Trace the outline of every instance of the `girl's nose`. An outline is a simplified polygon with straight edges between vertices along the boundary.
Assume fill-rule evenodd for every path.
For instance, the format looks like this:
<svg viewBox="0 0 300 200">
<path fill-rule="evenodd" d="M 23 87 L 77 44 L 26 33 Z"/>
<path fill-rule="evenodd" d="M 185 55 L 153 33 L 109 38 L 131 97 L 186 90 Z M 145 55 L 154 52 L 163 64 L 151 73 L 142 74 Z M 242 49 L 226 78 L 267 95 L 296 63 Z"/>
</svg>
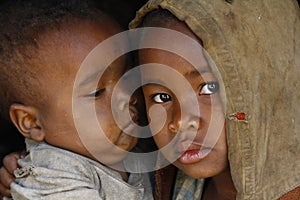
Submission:
<svg viewBox="0 0 300 200">
<path fill-rule="evenodd" d="M 169 123 L 168 128 L 170 132 L 174 133 L 178 133 L 179 131 L 183 132 L 188 131 L 192 131 L 199 130 L 201 125 L 201 122 L 200 117 L 192 115 L 193 114 L 186 114 L 186 116 L 174 116 L 173 120 Z"/>
</svg>

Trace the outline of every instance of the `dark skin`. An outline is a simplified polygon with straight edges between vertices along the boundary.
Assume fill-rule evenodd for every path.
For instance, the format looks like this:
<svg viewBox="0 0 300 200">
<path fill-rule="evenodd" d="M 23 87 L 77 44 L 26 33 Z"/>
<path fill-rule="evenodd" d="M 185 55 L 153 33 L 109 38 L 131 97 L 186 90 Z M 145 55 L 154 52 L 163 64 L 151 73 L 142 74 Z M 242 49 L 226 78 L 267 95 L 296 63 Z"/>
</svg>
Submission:
<svg viewBox="0 0 300 200">
<path fill-rule="evenodd" d="M 235 191 L 231 189 L 232 182 L 230 176 L 229 170 L 227 167 L 224 171 L 210 179 L 208 181 L 206 189 L 204 193 L 204 199 L 220 199 L 220 197 L 228 199 L 234 199 L 235 193 Z M 6 177 L 5 180 L 1 178 L 0 181 L 5 181 L 1 183 L 4 185 L 0 185 L 0 191 L 4 194 L 9 194 L 9 185 L 14 179 L 12 175 L 12 169 L 14 169 L 17 167 L 16 162 L 17 158 L 19 158 L 20 154 L 18 153 L 14 153 L 10 155 L 5 157 L 4 161 L 4 165 L 5 167 L 0 168 L 0 176 L 2 177 Z M 280 199 L 297 199 L 293 196 L 293 191 L 281 197 Z M 7 188 L 3 190 L 4 186 L 5 184 Z M 297 192 L 297 188 L 293 190 Z M 231 187 L 226 187 L 229 186 Z"/>
<path fill-rule="evenodd" d="M 127 134 L 116 124 L 112 115 L 111 100 L 112 92 L 115 85 L 120 78 L 128 68 L 125 56 L 118 58 L 106 68 L 100 80 L 97 76 L 89 77 L 88 82 L 84 76 L 80 83 L 85 82 L 76 87 L 75 94 L 77 96 L 72 96 L 75 77 L 80 66 L 83 60 L 90 52 L 90 51 L 102 41 L 111 36 L 122 31 L 116 22 L 104 15 L 101 23 L 96 23 L 90 20 L 73 21 L 72 19 L 63 23 L 58 31 L 49 31 L 43 34 L 37 39 L 40 46 L 37 62 L 42 63 L 33 63 L 44 68 L 37 70 L 44 71 L 48 70 L 47 73 L 41 74 L 39 78 L 44 81 L 38 86 L 48 98 L 45 106 L 41 105 L 37 102 L 32 103 L 25 100 L 21 103 L 16 103 L 10 106 L 10 116 L 12 121 L 22 135 L 26 138 L 39 142 L 43 141 L 54 146 L 69 150 L 99 162 L 111 169 L 118 171 L 124 181 L 128 181 L 128 173 L 117 170 L 114 166 L 122 167 L 122 162 L 128 151 L 132 149 L 137 143 L 137 138 Z M 95 101 L 97 119 L 101 124 L 104 134 L 99 134 L 98 129 L 94 127 L 90 127 L 89 122 L 91 112 L 83 112 L 87 109 L 77 111 L 84 116 L 80 122 L 88 121 L 83 124 L 85 132 L 90 136 L 96 135 L 103 138 L 100 140 L 93 140 L 102 143 L 94 149 L 102 158 L 94 157 L 95 154 L 90 153 L 79 137 L 77 130 L 74 124 L 74 119 L 72 113 L 72 100 L 76 99 L 84 106 L 92 105 Z M 13 170 L 17 168 L 17 160 L 21 157 L 22 153 L 13 153 L 3 159 L 4 166 L 0 170 L 1 181 L 0 188 L 1 194 L 5 196 L 10 196 L 9 186 L 12 181 L 14 181 Z M 136 119 L 137 114 L 136 110 L 132 104 L 126 101 L 127 94 L 127 90 L 122 88 L 115 98 L 117 105 L 122 105 L 123 110 L 130 109 L 133 119 Z M 125 125 L 129 132 L 135 127 L 130 119 L 123 119 Z M 54 61 L 60 62 L 65 66 L 56 68 Z M 116 109 L 121 110 L 121 106 L 116 106 Z M 52 76 L 44 75 L 52 73 Z M 100 59 L 97 63 L 101 63 L 101 57 Z M 101 70 L 98 66 L 97 70 Z M 63 83 L 64 87 L 60 87 Z M 132 97 L 131 101 L 135 101 Z"/>
<path fill-rule="evenodd" d="M 203 199 L 207 200 L 214 199 L 235 199 L 236 192 L 233 186 L 233 184 L 230 176 L 230 172 L 227 166 L 222 172 L 212 178 L 208 179 L 207 183 L 206 188 L 203 195 Z M 3 161 L 3 166 L 0 170 L 0 192 L 2 196 L 10 196 L 9 184 L 15 180 L 13 174 L 13 170 L 17 168 L 17 160 L 25 153 L 15 152 L 6 156 Z M 284 195 L 279 199 L 287 199 L 292 200 L 297 198 L 295 194 L 299 194 L 299 187 L 294 190 Z"/>
<path fill-rule="evenodd" d="M 228 169 L 224 171 L 210 179 L 208 179 L 208 183 L 203 195 L 203 200 L 209 200 L 213 199 L 220 200 L 231 200 L 235 199 L 236 195 L 236 191 L 233 185 L 229 169 Z"/>
<path fill-rule="evenodd" d="M 175 162 L 175 165 L 181 169 L 186 173 L 191 176 L 195 178 L 212 177 L 208 183 L 207 188 L 204 194 L 204 199 L 224 199 L 224 193 L 229 197 L 226 199 L 235 199 L 235 192 L 231 178 L 226 156 L 226 147 L 227 149 L 225 134 L 225 129 L 224 132 L 220 138 L 212 154 L 203 159 L 191 164 L 186 164 L 179 160 Z M 187 63 L 173 55 L 172 55 L 157 51 L 152 52 L 145 51 L 141 52 L 142 62 L 150 62 L 155 60 L 156 63 L 161 63 L 165 60 L 175 61 L 172 63 L 163 63 L 168 65 L 172 65 L 175 63 L 180 63 L 178 70 L 184 74 L 190 70 L 188 69 L 193 69 Z M 11 173 L 16 167 L 16 161 L 19 156 L 16 152 L 6 157 L 5 166 L 1 168 L 0 175 L 3 174 L 6 178 L 1 187 L 6 187 L 3 191 L 4 196 L 10 195 L 9 190 L 9 185 L 14 179 Z M 155 136 L 158 146 L 159 146 L 164 144 L 159 143 L 165 141 L 167 142 L 170 140 L 164 136 L 169 130 L 163 129 L 164 132 L 160 133 Z M 194 38 L 195 37 L 184 24 L 179 24 L 175 26 L 178 30 Z M 205 98 L 201 97 L 200 101 L 200 105 L 203 105 L 202 110 L 207 110 L 206 119 L 210 117 L 209 111 L 211 107 L 205 108 L 207 107 L 205 103 L 201 103 L 202 99 L 206 102 Z M 195 79 L 191 79 L 190 81 L 196 84 L 200 81 L 202 85 L 202 79 L 197 78 Z M 209 74 L 205 74 L 206 78 L 209 79 L 214 80 L 213 76 Z M 146 93 L 146 97 L 150 95 L 147 93 L 154 89 L 148 87 L 148 90 L 144 90 Z M 173 112 L 178 113 L 178 108 L 173 106 Z M 195 141 L 194 147 L 198 149 L 197 145 L 200 141 Z M 203 131 L 205 130 L 207 126 L 203 126 Z M 183 68 L 180 66 L 187 66 Z M 203 90 L 204 93 L 208 91 Z M 149 58 L 149 52 L 151 56 Z M 165 59 L 166 56 L 169 59 Z M 163 60 L 159 60 L 160 57 Z M 197 88 L 197 85 L 194 86 Z M 173 135 L 172 133 L 169 134 Z M 146 101 L 147 104 L 147 98 Z"/>
<path fill-rule="evenodd" d="M 227 147 L 225 133 L 225 128 L 222 134 L 213 151 L 213 152 L 203 159 L 198 160 L 197 162 L 191 161 L 181 161 L 185 159 L 177 160 L 174 164 L 179 168 L 192 177 L 197 178 L 202 178 L 213 177 L 208 181 L 206 189 L 203 195 L 204 199 L 224 199 L 225 193 L 227 197 L 226 199 L 235 199 L 235 190 L 230 175 L 227 159 Z M 178 69 L 180 73 L 185 74 L 194 68 L 189 66 L 190 65 L 174 55 L 159 51 L 145 51 L 140 53 L 141 63 L 146 62 L 144 63 L 151 62 L 160 63 L 172 66 L 174 64 L 179 63 Z M 0 176 L 2 173 L 6 178 L 1 187 L 4 187 L 3 194 L 6 195 L 10 195 L 9 190 L 9 185 L 14 179 L 10 173 L 16 168 L 16 161 L 19 155 L 15 153 L 8 156 L 12 158 L 7 158 L 7 162 L 0 172 Z M 164 147 L 164 142 L 168 143 L 172 138 L 174 134 L 169 132 L 166 126 L 162 132 L 157 134 L 154 138 L 159 147 Z M 210 112 L 211 108 L 205 104 L 207 96 L 200 99 L 199 105 L 204 105 L 200 108 L 203 110 L 207 110 L 206 116 L 202 123 L 203 126 L 199 134 L 203 134 L 208 126 L 203 125 L 210 122 L 205 120 L 210 118 Z M 197 40 L 193 33 L 188 29 L 184 23 L 179 23 L 174 26 L 177 30 Z M 199 84 L 203 84 L 203 79 L 195 77 L 197 78 L 189 80 L 194 84 L 197 89 Z M 144 88 L 145 97 L 157 89 L 148 86 L 148 88 Z M 178 113 L 179 108 L 172 104 L 172 112 L 169 116 L 177 116 L 173 113 Z M 201 148 L 197 145 L 202 142 L 200 141 L 194 141 L 193 148 Z M 211 81 L 215 80 L 211 74 L 206 75 L 206 79 L 211 79 Z M 148 107 L 150 103 L 146 97 L 146 104 Z M 174 63 L 166 63 L 163 61 L 174 61 Z M 202 92 L 207 92 L 204 88 Z M 217 108 L 221 112 L 223 109 Z M 170 117 L 169 120 L 173 121 Z M 186 163 L 188 162 L 194 162 L 192 163 Z M 181 68 L 182 66 L 186 67 Z"/>
<path fill-rule="evenodd" d="M 203 196 L 203 198 L 208 200 L 213 199 L 231 200 L 235 199 L 236 193 L 231 177 L 227 156 L 227 147 L 225 126 L 214 124 L 211 126 L 216 127 L 218 126 L 223 127 L 220 136 L 217 141 L 212 150 L 205 158 L 197 158 L 197 155 L 185 156 L 196 150 L 200 149 L 203 142 L 203 136 L 208 134 L 208 129 L 213 121 L 211 121 L 211 112 L 219 113 L 216 116 L 223 116 L 223 110 L 218 91 L 210 90 L 207 83 L 212 83 L 217 84 L 217 80 L 211 71 L 204 56 L 199 54 L 197 62 L 199 66 L 196 67 L 204 74 L 195 73 L 195 67 L 177 55 L 172 53 L 156 49 L 146 50 L 140 50 L 139 54 L 140 64 L 153 63 L 163 64 L 175 70 L 184 76 L 185 79 L 188 80 L 194 90 L 191 92 L 198 95 L 197 99 L 201 113 L 200 118 L 193 113 L 194 107 L 188 112 L 187 116 L 181 116 L 179 99 L 193 94 L 175 94 L 167 87 L 157 84 L 150 84 L 143 86 L 147 111 L 153 105 L 159 105 L 165 108 L 167 115 L 164 127 L 153 136 L 155 141 L 159 148 L 162 148 L 173 140 L 179 129 L 183 134 L 194 127 L 188 124 L 199 123 L 198 127 L 197 134 L 190 144 L 187 151 L 182 154 L 173 164 L 188 175 L 194 178 L 208 178 Z M 178 20 L 175 20 L 167 27 L 162 24 L 153 24 L 156 26 L 173 29 L 187 35 L 201 44 L 200 40 L 193 33 L 184 23 Z M 159 77 L 163 72 L 149 69 L 142 73 L 142 78 L 149 76 Z M 154 43 L 159 36 L 151 34 L 152 35 L 144 35 L 144 42 Z M 169 81 L 174 85 L 168 87 L 181 87 L 177 80 L 173 77 L 167 75 Z M 161 82 L 167 81 L 163 77 Z M 183 87 L 180 91 L 186 91 Z M 187 104 L 190 102 L 182 102 Z"/>
<path fill-rule="evenodd" d="M 3 162 L 3 167 L 0 168 L 0 178 L 1 176 L 0 183 L 0 191 L 1 195 L 0 196 L 2 198 L 4 196 L 10 197 L 11 196 L 10 191 L 10 185 L 15 179 L 15 177 L 13 175 L 13 171 L 18 168 L 17 160 L 27 154 L 24 152 L 14 152 L 4 157 Z"/>
<path fill-rule="evenodd" d="M 202 196 L 204 200 L 212 200 L 210 199 L 219 200 L 231 200 L 236 199 L 236 191 L 234 187 L 229 168 L 228 163 L 224 165 L 216 165 L 214 174 L 219 171 L 216 175 L 209 174 L 207 179 L 204 192 Z M 158 55 L 155 56 L 153 52 L 149 53 L 150 50 L 145 50 L 147 51 L 139 52 L 142 58 L 141 62 L 144 63 L 150 62 L 155 63 L 160 63 L 165 64 L 169 66 L 176 66 L 179 62 L 181 67 L 185 65 L 185 63 L 175 56 L 164 52 L 160 52 L 157 50 L 153 51 Z M 197 41 L 201 43 L 199 39 L 183 22 L 177 21 L 170 25 L 166 27 L 168 28 L 172 27 L 172 28 L 189 36 L 193 38 Z M 279 200 L 298 200 L 300 196 L 300 187 L 298 187 L 293 190 L 282 196 Z M 201 174 L 196 174 L 202 171 L 200 170 L 189 170 L 189 168 L 184 168 L 182 164 L 176 161 L 175 165 L 186 173 L 195 178 Z M 150 95 L 152 90 L 156 93 L 164 93 L 168 94 L 168 90 L 157 88 L 152 87 L 147 89 Z M 167 96 L 164 96 L 164 102 L 163 104 L 167 103 L 166 107 L 171 108 L 170 104 L 174 104 L 174 102 L 165 101 Z M 162 138 L 158 136 L 159 133 L 154 136 L 154 140 L 157 136 L 158 147 L 162 142 Z M 156 98 L 156 100 L 161 100 L 162 102 L 163 98 Z M 164 27 L 161 23 L 158 27 Z M 179 68 L 176 70 L 180 71 L 181 69 Z M 176 112 L 174 110 L 173 117 Z M 224 166 L 223 169 L 218 168 Z M 152 26 L 158 26 L 156 24 Z M 169 61 L 171 63 L 165 63 Z M 147 98 L 146 101 L 147 104 Z"/>
</svg>

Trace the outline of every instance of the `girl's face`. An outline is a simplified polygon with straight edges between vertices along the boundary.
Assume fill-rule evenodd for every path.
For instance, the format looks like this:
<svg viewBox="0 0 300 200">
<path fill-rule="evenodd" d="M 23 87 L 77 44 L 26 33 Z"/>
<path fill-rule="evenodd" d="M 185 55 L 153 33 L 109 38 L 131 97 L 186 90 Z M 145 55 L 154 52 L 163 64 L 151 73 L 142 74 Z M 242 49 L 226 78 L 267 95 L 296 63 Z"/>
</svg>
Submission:
<svg viewBox="0 0 300 200">
<path fill-rule="evenodd" d="M 151 127 L 152 131 L 155 130 L 153 136 L 156 143 L 160 149 L 171 143 L 173 147 L 166 151 L 162 151 L 163 155 L 171 162 L 190 176 L 196 178 L 204 178 L 216 175 L 224 170 L 227 165 L 227 149 L 224 118 L 224 113 L 219 92 L 219 85 L 218 81 L 212 72 L 208 63 L 203 53 L 198 56 L 198 65 L 196 68 L 184 59 L 173 53 L 157 49 L 142 49 L 139 53 L 140 64 L 155 63 L 162 64 L 167 66 L 181 74 L 190 85 L 192 90 L 188 91 L 179 82 L 176 77 L 158 70 L 155 70 L 149 66 L 141 72 L 144 80 L 150 77 L 155 77 L 155 83 L 146 84 L 143 87 L 147 111 L 150 123 L 156 123 L 157 119 L 165 114 L 157 112 L 150 111 L 153 106 L 159 105 L 163 107 L 166 113 L 165 122 L 162 128 Z M 178 22 L 173 25 L 174 30 L 178 31 L 187 35 L 198 41 L 196 37 L 184 23 Z M 205 141 L 205 137 L 210 137 L 217 134 L 215 145 L 208 145 Z M 144 41 L 149 42 L 154 41 L 160 35 L 145 35 Z M 190 97 L 196 94 L 198 105 L 191 105 L 191 101 Z M 170 88 L 165 85 L 166 82 L 171 83 Z M 171 90 L 172 86 L 176 88 L 176 92 Z M 159 81 L 156 77 L 161 77 Z M 173 159 L 175 154 L 176 158 Z"/>
</svg>

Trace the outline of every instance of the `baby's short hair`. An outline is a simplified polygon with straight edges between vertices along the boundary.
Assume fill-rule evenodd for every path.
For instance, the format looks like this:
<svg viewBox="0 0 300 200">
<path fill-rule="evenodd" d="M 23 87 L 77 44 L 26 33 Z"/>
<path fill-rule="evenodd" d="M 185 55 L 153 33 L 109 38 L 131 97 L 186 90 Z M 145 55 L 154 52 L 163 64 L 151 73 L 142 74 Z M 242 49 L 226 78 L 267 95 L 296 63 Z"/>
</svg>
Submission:
<svg viewBox="0 0 300 200">
<path fill-rule="evenodd" d="M 37 38 L 40 34 L 56 28 L 68 19 L 81 20 L 99 20 L 101 13 L 96 7 L 93 1 L 85 0 L 10 0 L 0 6 L 0 94 L 1 98 L 0 103 L 0 113 L 4 118 L 9 119 L 9 108 L 12 103 L 21 103 L 19 99 L 25 99 L 32 100 L 32 102 L 43 101 L 43 95 L 40 94 L 32 89 L 29 79 L 37 81 L 39 74 L 27 69 L 34 67 L 35 52 L 38 52 Z"/>
</svg>

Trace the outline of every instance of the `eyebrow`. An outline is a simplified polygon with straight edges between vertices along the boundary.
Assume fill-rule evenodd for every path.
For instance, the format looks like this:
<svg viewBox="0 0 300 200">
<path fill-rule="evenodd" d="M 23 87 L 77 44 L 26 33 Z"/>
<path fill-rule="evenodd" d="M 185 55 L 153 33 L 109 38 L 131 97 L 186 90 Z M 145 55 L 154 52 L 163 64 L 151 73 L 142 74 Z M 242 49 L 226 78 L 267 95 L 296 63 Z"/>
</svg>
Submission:
<svg viewBox="0 0 300 200">
<path fill-rule="evenodd" d="M 201 70 L 194 69 L 183 74 L 184 77 L 193 76 L 197 76 L 207 73 L 212 73 L 212 72 L 208 66 L 203 67 Z M 143 79 L 142 77 L 143 83 L 144 84 L 146 83 L 144 82 L 148 82 L 146 84 L 151 84 L 166 85 L 166 84 L 167 83 L 162 80 L 158 78 L 155 78 L 149 79 L 145 81 L 144 77 Z"/>
<path fill-rule="evenodd" d="M 165 84 L 167 83 L 162 80 L 158 78 L 146 79 L 146 80 L 145 82 L 144 78 L 142 78 L 142 84 L 146 85 L 151 84 L 164 85 L 162 86 L 167 85 Z"/>
<path fill-rule="evenodd" d="M 82 87 L 95 80 L 96 78 L 97 82 L 99 81 L 101 77 L 99 77 L 100 73 L 105 71 L 104 70 L 102 67 L 98 67 L 100 68 L 98 69 L 92 73 L 87 75 L 86 78 L 81 81 L 78 86 L 81 87 Z"/>
<path fill-rule="evenodd" d="M 200 73 L 200 75 L 203 74 L 208 73 L 212 73 L 209 67 L 206 66 L 204 67 L 203 68 L 199 70 L 195 69 L 187 72 L 183 74 L 185 77 L 190 76 L 199 76 Z"/>
</svg>

